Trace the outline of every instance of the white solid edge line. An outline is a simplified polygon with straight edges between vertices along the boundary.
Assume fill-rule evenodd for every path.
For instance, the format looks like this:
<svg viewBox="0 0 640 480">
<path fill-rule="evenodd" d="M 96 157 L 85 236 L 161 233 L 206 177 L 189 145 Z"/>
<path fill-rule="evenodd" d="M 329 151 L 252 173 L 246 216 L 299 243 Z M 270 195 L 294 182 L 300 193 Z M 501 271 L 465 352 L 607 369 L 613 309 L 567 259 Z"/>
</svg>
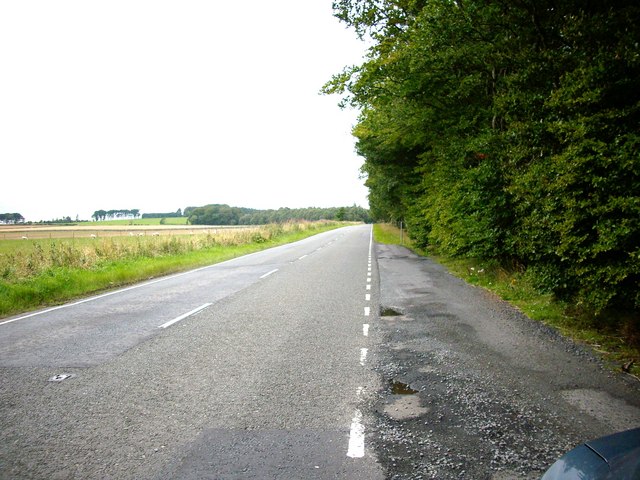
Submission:
<svg viewBox="0 0 640 480">
<path fill-rule="evenodd" d="M 216 267 L 239 259 L 248 257 L 262 253 L 263 251 L 256 252 L 232 259 L 179 273 L 166 276 L 153 280 L 144 282 L 98 295 L 89 297 L 78 301 L 61 305 L 47 309 L 34 312 L 15 318 L 0 322 L 0 326 L 6 324 L 44 314 L 61 309 L 67 308 L 90 302 L 114 295 L 126 292 L 132 290 L 152 285 L 156 283 L 162 282 L 208 269 Z M 274 272 L 274 271 L 268 273 L 274 273 Z"/>
<path fill-rule="evenodd" d="M 89 297 L 78 301 L 61 305 L 43 310 L 37 311 L 18 317 L 0 322 L 0 326 L 21 320 L 48 313 L 61 309 L 71 307 L 101 299 L 110 296 L 151 285 L 161 282 L 187 275 L 229 263 L 263 253 L 265 251 L 262 250 L 239 257 L 208 265 L 183 272 L 169 275 L 153 280 L 144 282 L 98 295 Z M 275 269 L 259 278 L 263 278 L 279 270 Z"/>
<path fill-rule="evenodd" d="M 213 303 L 205 303 L 205 304 L 192 310 L 191 311 L 184 314 L 157 327 L 160 328 L 166 328 L 202 310 L 210 306 Z"/>
<path fill-rule="evenodd" d="M 277 272 L 278 270 L 279 269 L 275 269 L 273 270 L 272 270 L 259 277 L 261 279 L 263 279 L 272 274 Z"/>
<path fill-rule="evenodd" d="M 362 422 L 362 415 L 360 411 L 356 410 L 351 424 L 347 456 L 353 458 L 360 458 L 364 456 L 365 444 L 365 428 Z"/>
</svg>

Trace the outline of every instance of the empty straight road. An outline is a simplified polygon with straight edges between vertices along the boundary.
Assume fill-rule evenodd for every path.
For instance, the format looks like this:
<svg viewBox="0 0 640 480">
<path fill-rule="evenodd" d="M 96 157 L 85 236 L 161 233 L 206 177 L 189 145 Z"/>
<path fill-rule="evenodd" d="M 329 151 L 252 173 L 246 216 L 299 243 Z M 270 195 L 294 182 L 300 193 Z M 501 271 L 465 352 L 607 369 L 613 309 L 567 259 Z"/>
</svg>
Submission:
<svg viewBox="0 0 640 480">
<path fill-rule="evenodd" d="M 332 231 L 298 242 L 187 273 L 159 279 L 50 310 L 0 321 L 0 478 L 134 478 L 138 479 L 195 478 L 383 478 L 381 471 L 367 444 L 363 405 L 379 388 L 377 377 L 367 365 L 369 345 L 375 343 L 375 332 L 368 330 L 368 319 L 376 305 L 377 275 L 370 259 L 372 247 L 370 226 L 355 226 Z"/>
<path fill-rule="evenodd" d="M 565 451 L 587 440 L 640 425 L 640 383 L 632 376 L 607 370 L 590 351 L 563 338 L 487 292 L 455 278 L 433 260 L 417 256 L 403 247 L 372 244 L 370 225 L 334 230 L 302 241 L 194 271 L 166 277 L 57 308 L 0 321 L 0 479 L 342 479 L 535 480 Z"/>
</svg>

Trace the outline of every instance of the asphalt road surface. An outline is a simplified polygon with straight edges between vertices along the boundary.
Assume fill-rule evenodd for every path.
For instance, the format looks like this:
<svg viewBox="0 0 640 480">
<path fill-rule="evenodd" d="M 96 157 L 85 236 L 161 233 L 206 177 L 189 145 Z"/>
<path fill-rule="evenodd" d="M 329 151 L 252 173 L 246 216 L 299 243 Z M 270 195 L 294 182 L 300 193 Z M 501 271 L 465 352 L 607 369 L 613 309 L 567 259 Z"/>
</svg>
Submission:
<svg viewBox="0 0 640 480">
<path fill-rule="evenodd" d="M 365 335 L 364 325 L 373 304 L 369 266 L 371 226 L 357 226 L 324 233 L 305 240 L 196 271 L 151 282 L 36 315 L 11 319 L 0 325 L 0 416 L 2 440 L 0 444 L 0 478 L 61 478 L 202 479 L 383 478 L 380 467 L 365 446 L 361 407 L 367 394 L 378 389 L 376 374 L 366 366 L 366 350 L 374 338 Z"/>
<path fill-rule="evenodd" d="M 562 452 L 585 439 L 640 425 L 640 389 L 637 381 L 606 371 L 589 353 L 531 321 L 491 295 L 450 276 L 441 267 L 402 248 L 372 244 L 370 226 L 355 226 L 321 234 L 303 241 L 178 275 L 162 278 L 46 311 L 0 320 L 0 478 L 76 479 L 317 479 L 450 478 L 487 479 L 536 478 Z"/>
<path fill-rule="evenodd" d="M 586 349 L 567 341 L 551 330 L 533 321 L 485 290 L 471 286 L 447 273 L 445 269 L 431 260 L 419 257 L 401 247 L 378 245 L 376 254 L 380 278 L 381 315 L 375 324 L 378 342 L 372 352 L 382 388 L 369 403 L 370 424 L 367 430 L 372 448 L 388 477 L 396 479 L 485 479 L 490 480 L 537 479 L 563 453 L 589 439 L 640 426 L 640 382 L 632 377 L 606 368 Z"/>
</svg>

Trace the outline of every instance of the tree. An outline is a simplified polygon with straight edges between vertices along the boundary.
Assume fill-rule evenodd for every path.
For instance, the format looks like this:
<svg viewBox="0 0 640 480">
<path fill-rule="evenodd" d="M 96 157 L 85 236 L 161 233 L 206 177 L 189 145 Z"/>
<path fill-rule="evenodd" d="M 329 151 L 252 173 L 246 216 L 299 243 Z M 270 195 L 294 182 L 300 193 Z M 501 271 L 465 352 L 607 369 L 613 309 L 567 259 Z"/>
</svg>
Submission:
<svg viewBox="0 0 640 480">
<path fill-rule="evenodd" d="M 334 1 L 334 15 L 372 43 L 364 63 L 346 68 L 324 85 L 323 92 L 342 94 L 341 105 L 350 104 L 361 111 L 354 133 L 374 219 L 393 221 L 404 220 L 417 243 L 453 255 L 478 257 L 518 263 L 536 273 L 542 288 L 599 312 L 611 307 L 640 309 L 640 103 L 639 6 L 633 1 L 522 0 L 514 3 L 501 0 L 340 0 Z"/>
<path fill-rule="evenodd" d="M 367 222 L 371 221 L 368 210 L 356 205 L 349 207 L 315 208 L 311 207 L 307 208 L 291 209 L 286 207 L 275 210 L 260 210 L 215 204 L 202 207 L 189 207 L 190 215 L 187 222 L 191 224 L 218 225 L 254 225 L 272 223 L 281 223 L 291 221 L 338 220 Z"/>
<path fill-rule="evenodd" d="M 4 213 L 0 214 L 0 223 L 8 224 L 23 223 L 24 223 L 25 219 L 20 213 Z"/>
</svg>

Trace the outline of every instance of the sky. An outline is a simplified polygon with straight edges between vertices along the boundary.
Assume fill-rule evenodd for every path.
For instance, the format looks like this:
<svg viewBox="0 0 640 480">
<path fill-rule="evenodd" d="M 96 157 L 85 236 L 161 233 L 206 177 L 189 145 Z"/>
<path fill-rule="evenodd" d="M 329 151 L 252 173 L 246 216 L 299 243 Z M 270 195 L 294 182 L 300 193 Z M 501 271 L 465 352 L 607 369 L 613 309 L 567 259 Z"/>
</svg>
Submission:
<svg viewBox="0 0 640 480">
<path fill-rule="evenodd" d="M 137 209 L 143 212 L 173 212 L 180 208 L 217 203 L 262 209 L 359 205 L 367 208 L 367 191 L 358 175 L 362 159 L 356 155 L 351 130 L 357 119 L 357 111 L 337 107 L 340 97 L 319 95 L 322 85 L 347 65 L 361 63 L 366 45 L 332 15 L 331 0 L 246 0 L 240 3 L 216 0 L 63 0 L 20 0 L 0 3 L 0 213 L 21 213 L 29 222 L 65 217 L 89 219 L 95 210 Z"/>
</svg>

